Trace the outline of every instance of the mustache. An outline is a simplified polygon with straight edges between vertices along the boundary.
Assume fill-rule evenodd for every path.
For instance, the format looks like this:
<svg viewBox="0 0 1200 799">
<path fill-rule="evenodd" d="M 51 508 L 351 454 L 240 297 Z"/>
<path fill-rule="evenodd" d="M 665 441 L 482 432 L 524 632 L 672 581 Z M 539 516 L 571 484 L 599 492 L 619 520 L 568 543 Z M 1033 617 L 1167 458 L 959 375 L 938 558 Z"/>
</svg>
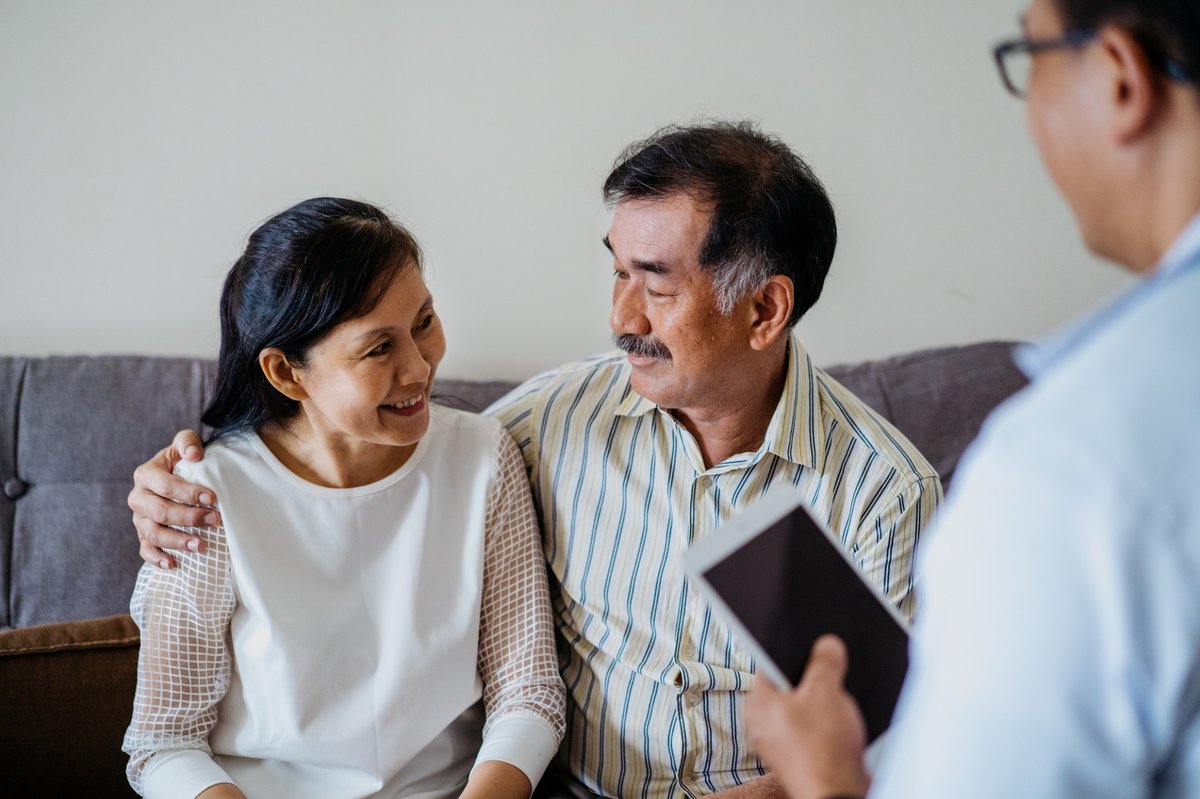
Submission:
<svg viewBox="0 0 1200 799">
<path fill-rule="evenodd" d="M 668 349 L 655 339 L 631 334 L 618 335 L 614 334 L 612 338 L 615 345 L 620 349 L 630 354 L 646 357 L 650 357 L 662 360 L 671 360 L 671 355 Z"/>
</svg>

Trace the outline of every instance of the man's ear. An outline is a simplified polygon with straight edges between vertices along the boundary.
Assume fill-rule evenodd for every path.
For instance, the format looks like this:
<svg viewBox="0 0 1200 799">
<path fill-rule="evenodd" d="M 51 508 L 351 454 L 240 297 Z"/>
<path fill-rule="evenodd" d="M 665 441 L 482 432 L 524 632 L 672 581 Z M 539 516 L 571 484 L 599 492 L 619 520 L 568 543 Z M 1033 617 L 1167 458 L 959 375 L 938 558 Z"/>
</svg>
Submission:
<svg viewBox="0 0 1200 799">
<path fill-rule="evenodd" d="M 1151 64 L 1143 48 L 1127 30 L 1113 26 L 1104 26 L 1099 30 L 1098 39 L 1108 70 L 1107 99 L 1112 110 L 1111 132 L 1117 144 L 1128 144 L 1135 140 L 1150 127 L 1160 110 L 1163 97 L 1162 78 Z"/>
<path fill-rule="evenodd" d="M 787 333 L 788 325 L 794 306 L 794 286 L 791 279 L 782 275 L 773 275 L 754 293 L 750 334 L 750 345 L 752 349 L 762 351 L 768 349 Z"/>
<path fill-rule="evenodd" d="M 258 361 L 265 377 L 272 386 L 286 397 L 298 401 L 306 399 L 308 395 L 301 382 L 299 370 L 291 364 L 280 349 L 273 347 L 263 348 L 259 355 Z"/>
</svg>

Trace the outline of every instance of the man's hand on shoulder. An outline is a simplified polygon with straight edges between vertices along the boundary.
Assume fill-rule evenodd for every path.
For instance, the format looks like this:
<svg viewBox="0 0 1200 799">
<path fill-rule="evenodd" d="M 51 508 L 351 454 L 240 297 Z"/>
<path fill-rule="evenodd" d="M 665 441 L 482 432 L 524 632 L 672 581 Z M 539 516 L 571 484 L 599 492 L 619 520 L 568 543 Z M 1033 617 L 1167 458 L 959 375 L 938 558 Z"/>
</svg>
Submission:
<svg viewBox="0 0 1200 799">
<path fill-rule="evenodd" d="M 190 430 L 178 432 L 171 445 L 137 468 L 134 474 L 134 486 L 127 500 L 140 543 L 140 554 L 143 560 L 163 568 L 173 568 L 174 560 L 164 550 L 202 552 L 204 544 L 199 537 L 180 532 L 171 527 L 212 527 L 220 524 L 219 512 L 212 507 L 218 500 L 211 489 L 184 481 L 173 474 L 174 467 L 182 461 L 199 461 L 203 455 L 203 444 L 197 432 Z"/>
</svg>

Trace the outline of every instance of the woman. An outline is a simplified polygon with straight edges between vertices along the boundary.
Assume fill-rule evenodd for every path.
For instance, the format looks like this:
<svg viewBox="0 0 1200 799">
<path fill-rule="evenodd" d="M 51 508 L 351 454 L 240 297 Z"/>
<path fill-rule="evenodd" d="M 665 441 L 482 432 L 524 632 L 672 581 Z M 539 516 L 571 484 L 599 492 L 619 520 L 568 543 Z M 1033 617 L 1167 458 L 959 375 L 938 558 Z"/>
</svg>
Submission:
<svg viewBox="0 0 1200 799">
<path fill-rule="evenodd" d="M 543 557 L 522 460 L 516 447 L 494 420 L 430 405 L 430 388 L 446 346 L 411 235 L 372 205 L 321 197 L 300 203 L 261 225 L 230 272 L 221 297 L 222 338 L 214 396 L 202 419 L 216 431 L 201 463 L 180 463 L 179 475 L 215 488 L 223 526 L 198 531 L 207 544 L 204 554 L 181 553 L 176 570 L 143 567 L 130 605 L 143 634 L 134 717 L 125 739 L 131 785 L 148 797 L 528 797 L 562 737 L 564 690 L 557 669 Z"/>
</svg>

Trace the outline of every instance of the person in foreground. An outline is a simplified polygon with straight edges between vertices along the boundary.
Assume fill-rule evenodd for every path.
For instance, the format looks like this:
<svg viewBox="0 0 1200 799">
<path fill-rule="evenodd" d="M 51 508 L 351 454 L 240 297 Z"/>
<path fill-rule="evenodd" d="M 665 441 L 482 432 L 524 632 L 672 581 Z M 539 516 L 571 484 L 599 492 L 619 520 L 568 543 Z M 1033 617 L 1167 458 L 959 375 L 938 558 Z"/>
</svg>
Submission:
<svg viewBox="0 0 1200 799">
<path fill-rule="evenodd" d="M 491 419 L 429 405 L 429 392 L 446 343 L 421 273 L 419 249 L 413 237 L 373 205 L 321 197 L 300 203 L 258 227 L 226 280 L 221 300 L 222 335 L 215 392 L 203 418 L 215 431 L 202 463 L 179 462 L 175 473 L 218 491 L 220 517 L 190 531 L 206 543 L 203 552 L 180 552 L 177 569 L 142 568 L 130 607 L 142 635 L 133 719 L 125 739 L 131 785 L 148 797 L 482 797 L 529 797 L 562 736 L 564 691 L 557 668 L 544 561 L 521 456 L 502 426 Z"/>
<path fill-rule="evenodd" d="M 1200 453 L 1200 88 L 1200 4 L 1192 0 L 1034 0 L 1023 20 L 1024 38 L 996 48 L 1005 84 L 1028 100 L 1028 120 L 1046 167 L 1072 208 L 1088 248 L 1142 276 L 1138 286 L 1110 307 L 1049 344 L 1022 353 L 1020 359 L 1034 378 L 1031 387 L 994 414 L 970 453 L 924 556 L 922 608 L 912 642 L 912 666 L 890 736 L 891 747 L 870 788 L 871 797 L 1200 797 Z M 842 689 L 847 652 L 837 639 L 821 639 L 798 689 L 785 695 L 761 680 L 745 709 L 752 742 L 796 799 L 865 795 L 869 784 L 862 766 L 863 728 L 856 707 Z M 1027 82 L 1012 59 L 1031 59 Z"/>
<path fill-rule="evenodd" d="M 568 691 L 566 736 L 543 796 L 638 799 L 717 795 L 728 799 L 782 796 L 782 790 L 750 749 L 741 721 L 741 707 L 755 667 L 748 653 L 686 581 L 682 556 L 687 547 L 777 484 L 799 485 L 863 571 L 903 613 L 913 612 L 912 565 L 915 540 L 942 496 L 934 469 L 898 431 L 814 365 L 791 330 L 819 295 L 837 243 L 834 213 L 824 189 L 806 164 L 781 142 L 745 124 L 716 123 L 664 129 L 624 151 L 604 184 L 604 199 L 616 209 L 604 244 L 612 252 L 614 280 L 610 325 L 621 352 L 572 363 L 533 378 L 488 409 L 506 426 L 522 451 L 543 526 L 555 620 L 564 645 L 561 664 Z M 195 510 L 162 499 L 187 502 L 211 490 L 170 478 L 171 465 L 200 455 L 199 439 L 187 432 L 137 472 L 130 500 L 146 561 L 170 563 L 162 549 L 202 545 L 159 524 L 188 525 Z"/>
</svg>

